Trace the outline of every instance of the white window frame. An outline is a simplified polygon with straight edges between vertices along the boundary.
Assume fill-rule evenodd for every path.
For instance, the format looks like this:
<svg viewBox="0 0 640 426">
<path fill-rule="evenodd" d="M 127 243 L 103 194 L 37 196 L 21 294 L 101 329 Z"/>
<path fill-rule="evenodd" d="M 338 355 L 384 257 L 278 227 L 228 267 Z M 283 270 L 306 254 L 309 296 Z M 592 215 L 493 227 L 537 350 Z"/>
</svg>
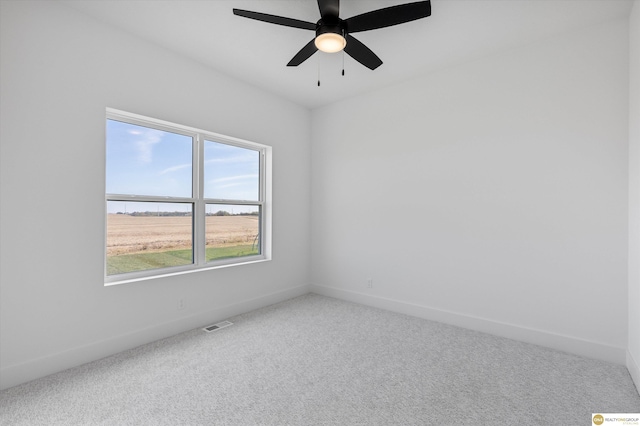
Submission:
<svg viewBox="0 0 640 426">
<path fill-rule="evenodd" d="M 118 194 L 106 193 L 106 169 L 105 173 L 104 264 L 104 282 L 105 286 L 158 278 L 226 267 L 266 261 L 271 260 L 271 180 L 272 148 L 269 146 L 208 131 L 110 108 L 107 108 L 105 122 L 105 150 L 106 148 L 106 120 L 114 120 L 159 130 L 188 136 L 193 138 L 192 155 L 192 197 L 149 196 Z M 107 275 L 107 254 L 106 250 L 107 232 L 107 205 L 108 201 L 157 202 L 174 202 L 191 203 L 193 207 L 193 242 L 193 263 L 188 265 L 169 267 L 111 275 Z M 204 152 L 205 140 L 258 151 L 260 156 L 259 200 L 234 200 L 204 198 Z M 258 205 L 260 210 L 259 221 L 259 234 L 260 254 L 206 262 L 206 205 L 211 203 L 231 205 Z"/>
</svg>

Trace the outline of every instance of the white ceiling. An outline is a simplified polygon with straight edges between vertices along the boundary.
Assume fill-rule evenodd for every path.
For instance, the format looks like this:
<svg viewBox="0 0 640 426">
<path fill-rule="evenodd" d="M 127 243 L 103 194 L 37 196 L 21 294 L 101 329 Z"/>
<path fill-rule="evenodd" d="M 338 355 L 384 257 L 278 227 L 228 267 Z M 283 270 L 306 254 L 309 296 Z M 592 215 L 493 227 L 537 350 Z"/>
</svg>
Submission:
<svg viewBox="0 0 640 426">
<path fill-rule="evenodd" d="M 314 36 L 314 32 L 265 23 L 232 15 L 232 9 L 237 8 L 294 18 L 315 23 L 320 18 L 316 0 L 59 0 L 90 15 L 208 66 L 221 72 L 309 108 L 319 107 L 376 88 L 386 86 L 440 69 L 554 35 L 630 15 L 632 0 L 432 0 L 432 15 L 428 18 L 355 35 L 382 59 L 383 65 L 372 71 L 356 62 L 347 55 L 318 52 L 298 67 L 286 67 L 287 62 Z M 340 17 L 344 19 L 368 11 L 412 1 L 370 0 L 342 0 Z M 343 57 L 346 75 L 341 77 Z M 321 86 L 316 86 L 320 74 Z"/>
</svg>

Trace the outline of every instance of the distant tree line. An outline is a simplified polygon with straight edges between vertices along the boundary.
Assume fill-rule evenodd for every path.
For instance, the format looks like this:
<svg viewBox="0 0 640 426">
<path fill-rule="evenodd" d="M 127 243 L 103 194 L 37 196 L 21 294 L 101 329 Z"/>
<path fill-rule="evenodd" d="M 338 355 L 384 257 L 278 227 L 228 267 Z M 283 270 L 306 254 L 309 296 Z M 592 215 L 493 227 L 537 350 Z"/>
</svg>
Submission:
<svg viewBox="0 0 640 426">
<path fill-rule="evenodd" d="M 156 211 L 157 212 L 148 211 L 143 212 L 118 212 L 115 214 L 121 215 L 138 216 L 142 217 L 151 216 L 192 216 L 192 212 L 180 212 L 176 211 L 172 212 Z"/>
<path fill-rule="evenodd" d="M 132 212 L 128 213 L 122 212 L 118 212 L 115 214 L 122 215 L 127 215 L 137 217 L 147 217 L 158 216 L 167 217 L 178 216 L 183 217 L 188 216 L 192 216 L 192 212 L 181 212 L 177 211 L 171 212 L 159 211 L 155 212 L 149 211 L 143 212 Z M 235 213 L 233 214 L 223 210 L 220 210 L 215 213 L 206 213 L 206 216 L 258 216 L 260 212 L 251 212 Z"/>
<path fill-rule="evenodd" d="M 260 212 L 254 211 L 256 212 L 249 212 L 237 213 L 233 214 L 223 210 L 219 210 L 218 212 L 214 213 L 206 213 L 206 216 L 258 216 Z"/>
</svg>

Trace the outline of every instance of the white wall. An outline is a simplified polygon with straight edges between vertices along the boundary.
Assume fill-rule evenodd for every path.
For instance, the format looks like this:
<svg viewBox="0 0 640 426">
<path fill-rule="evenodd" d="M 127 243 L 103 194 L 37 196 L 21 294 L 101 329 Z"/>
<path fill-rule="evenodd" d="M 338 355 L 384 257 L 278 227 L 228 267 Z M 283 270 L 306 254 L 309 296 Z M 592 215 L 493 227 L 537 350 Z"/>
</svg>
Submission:
<svg viewBox="0 0 640 426">
<path fill-rule="evenodd" d="M 627 242 L 628 22 L 624 19 L 561 36 L 448 69 L 313 111 L 312 120 L 312 279 L 315 291 L 624 364 L 627 344 Z M 373 278 L 373 289 L 366 288 L 366 278 Z"/>
<path fill-rule="evenodd" d="M 629 331 L 627 361 L 627 366 L 635 382 L 638 389 L 640 389 L 640 0 L 635 0 L 630 19 L 630 84 L 629 123 L 629 296 Z"/>
<path fill-rule="evenodd" d="M 309 111 L 210 70 L 53 2 L 1 1 L 1 151 L 0 388 L 4 388 L 125 349 L 309 291 L 310 127 Z M 106 106 L 208 130 L 273 146 L 273 191 L 274 211 L 273 234 L 273 261 L 110 287 L 103 287 L 104 213 L 104 123 Z M 186 299 L 186 309 L 177 311 L 177 300 Z"/>
<path fill-rule="evenodd" d="M 640 136 L 638 84 L 639 6 L 636 0 L 631 21 L 631 50 L 625 21 L 610 23 L 447 70 L 314 111 L 312 116 L 304 109 L 243 84 L 52 2 L 0 1 L 0 235 L 0 389 L 307 291 L 310 280 L 319 292 L 614 361 L 627 363 L 638 384 L 637 362 L 640 358 L 640 225 L 632 213 L 640 211 Z M 104 109 L 108 106 L 267 144 L 274 146 L 274 261 L 118 286 L 102 286 L 104 231 Z M 627 58 L 632 58 L 630 128 Z M 629 239 L 629 283 L 627 287 L 627 211 L 631 212 Z M 310 279 L 309 216 L 313 222 L 312 275 Z M 631 155 L 627 179 L 627 132 L 629 128 Z M 175 310 L 180 297 L 188 301 L 185 311 Z M 310 134 L 314 134 L 313 158 L 310 163 Z M 368 277 L 373 278 L 373 289 L 365 288 Z"/>
</svg>

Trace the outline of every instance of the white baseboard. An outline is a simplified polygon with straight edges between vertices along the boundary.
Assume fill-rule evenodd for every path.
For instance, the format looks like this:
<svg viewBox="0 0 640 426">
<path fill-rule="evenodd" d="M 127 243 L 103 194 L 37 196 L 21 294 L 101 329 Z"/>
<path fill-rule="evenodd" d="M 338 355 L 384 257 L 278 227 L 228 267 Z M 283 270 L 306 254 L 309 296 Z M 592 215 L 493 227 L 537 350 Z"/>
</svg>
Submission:
<svg viewBox="0 0 640 426">
<path fill-rule="evenodd" d="M 33 380 L 93 361 L 139 346 L 222 320 L 292 298 L 306 294 L 310 292 L 310 286 L 304 285 L 253 298 L 239 301 L 233 304 L 195 313 L 191 315 L 130 332 L 116 337 L 95 342 L 9 366 L 0 369 L 0 390 L 6 389 Z"/>
<path fill-rule="evenodd" d="M 547 347 L 566 352 L 619 364 L 626 365 L 637 387 L 640 388 L 640 369 L 638 363 L 626 349 L 615 347 L 568 336 L 527 328 L 405 302 L 326 286 L 304 285 L 250 299 L 243 300 L 233 304 L 193 314 L 174 321 L 159 324 L 112 338 L 102 340 L 0 369 L 0 390 L 5 389 L 148 343 L 276 303 L 312 292 L 323 295 L 417 317 L 449 324 L 486 333 Z"/>
<path fill-rule="evenodd" d="M 617 347 L 573 337 L 486 319 L 410 303 L 332 287 L 312 285 L 310 290 L 315 293 L 412 316 L 444 323 L 524 342 L 538 345 L 573 354 L 619 364 L 625 365 L 626 357 L 626 348 Z"/>
<path fill-rule="evenodd" d="M 640 392 L 640 365 L 637 361 L 632 355 L 629 351 L 627 351 L 626 358 L 626 365 L 639 394 Z"/>
</svg>

